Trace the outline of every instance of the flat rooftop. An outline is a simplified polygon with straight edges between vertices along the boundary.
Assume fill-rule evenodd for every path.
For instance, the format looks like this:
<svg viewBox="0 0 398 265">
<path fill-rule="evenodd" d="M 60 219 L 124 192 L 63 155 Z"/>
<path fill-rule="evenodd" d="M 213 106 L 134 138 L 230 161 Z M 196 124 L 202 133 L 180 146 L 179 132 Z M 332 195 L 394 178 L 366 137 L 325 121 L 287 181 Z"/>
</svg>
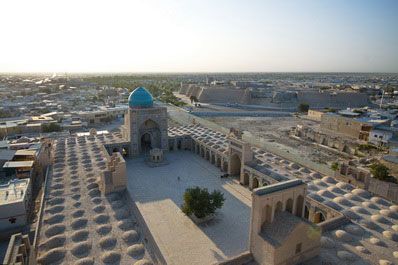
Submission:
<svg viewBox="0 0 398 265">
<path fill-rule="evenodd" d="M 240 185 L 236 179 L 228 178 L 220 178 L 221 173 L 219 169 L 194 153 L 187 151 L 165 153 L 165 157 L 168 161 L 169 165 L 151 168 L 146 165 L 143 158 L 126 159 L 128 188 L 130 195 L 137 205 L 162 254 L 169 265 L 176 264 L 213 264 L 217 262 L 237 255 L 248 250 L 251 203 L 251 192 L 246 188 Z M 224 193 L 226 199 L 224 205 L 214 220 L 204 224 L 197 225 L 189 218 L 183 214 L 180 207 L 183 203 L 183 194 L 186 189 L 195 186 L 208 188 L 210 192 L 217 189 Z"/>
<path fill-rule="evenodd" d="M 9 183 L 0 184 L 0 205 L 2 205 L 18 201 L 23 199 L 27 189 L 29 185 L 29 179 L 14 179 L 7 182 Z"/>
<path fill-rule="evenodd" d="M 3 166 L 3 168 L 16 168 L 29 167 L 29 168 L 33 166 L 34 161 L 7 161 Z"/>
</svg>

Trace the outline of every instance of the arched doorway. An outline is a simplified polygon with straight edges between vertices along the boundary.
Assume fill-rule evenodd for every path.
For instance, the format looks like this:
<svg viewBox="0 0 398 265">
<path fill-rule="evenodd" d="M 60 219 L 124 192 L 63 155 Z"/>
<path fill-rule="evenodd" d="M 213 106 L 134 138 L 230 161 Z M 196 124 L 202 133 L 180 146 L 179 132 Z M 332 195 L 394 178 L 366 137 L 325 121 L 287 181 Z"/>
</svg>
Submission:
<svg viewBox="0 0 398 265">
<path fill-rule="evenodd" d="M 262 218 L 263 220 L 261 229 L 264 229 L 264 226 L 271 223 L 272 211 L 272 206 L 270 205 L 266 205 L 263 209 L 263 216 Z"/>
<path fill-rule="evenodd" d="M 200 156 L 204 158 L 205 154 L 204 153 L 204 149 L 202 146 L 200 149 Z"/>
<path fill-rule="evenodd" d="M 148 133 L 144 133 L 141 138 L 141 152 L 149 152 L 149 151 L 152 147 L 151 135 Z"/>
<path fill-rule="evenodd" d="M 314 216 L 314 222 L 315 224 L 320 223 L 324 221 L 325 221 L 325 217 L 324 216 L 321 212 L 317 212 Z"/>
<path fill-rule="evenodd" d="M 259 182 L 257 178 L 255 176 L 252 181 L 252 189 L 258 188 L 259 186 Z"/>
<path fill-rule="evenodd" d="M 275 208 L 275 214 L 280 211 L 282 211 L 283 207 L 283 205 L 281 201 L 278 201 Z"/>
<path fill-rule="evenodd" d="M 179 139 L 177 141 L 177 149 L 180 150 L 181 150 L 182 146 L 182 141 L 183 140 Z"/>
<path fill-rule="evenodd" d="M 221 159 L 222 158 L 218 157 L 217 157 L 216 161 L 217 159 L 216 166 L 220 168 L 221 166 Z"/>
<path fill-rule="evenodd" d="M 249 183 L 249 173 L 245 172 L 244 174 L 243 183 L 244 185 L 248 185 Z"/>
<path fill-rule="evenodd" d="M 208 150 L 206 152 L 206 160 L 210 160 L 210 154 Z"/>
<path fill-rule="evenodd" d="M 224 160 L 222 170 L 224 171 L 228 171 L 228 163 L 229 162 L 225 161 Z"/>
<path fill-rule="evenodd" d="M 297 198 L 296 215 L 296 216 L 301 217 L 303 216 L 304 201 L 304 197 L 301 195 L 300 194 Z"/>
<path fill-rule="evenodd" d="M 241 163 L 241 161 L 239 157 L 235 152 L 230 158 L 230 175 L 235 176 L 237 176 L 236 175 L 240 177 Z"/>
<path fill-rule="evenodd" d="M 309 210 L 307 206 L 306 205 L 304 211 L 306 212 L 304 214 L 304 218 L 308 220 L 309 218 Z"/>
<path fill-rule="evenodd" d="M 289 198 L 286 203 L 286 211 L 291 212 L 289 213 L 293 213 L 293 199 Z"/>
<path fill-rule="evenodd" d="M 215 164 L 215 155 L 213 154 L 211 154 L 211 163 L 214 164 Z"/>
</svg>

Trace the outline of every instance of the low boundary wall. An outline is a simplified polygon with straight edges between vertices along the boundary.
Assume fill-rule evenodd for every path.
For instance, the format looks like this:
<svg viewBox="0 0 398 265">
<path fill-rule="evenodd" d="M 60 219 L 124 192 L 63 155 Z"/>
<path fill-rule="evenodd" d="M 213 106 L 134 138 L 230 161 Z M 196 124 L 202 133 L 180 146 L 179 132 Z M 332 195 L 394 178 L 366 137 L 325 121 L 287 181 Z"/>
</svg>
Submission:
<svg viewBox="0 0 398 265">
<path fill-rule="evenodd" d="M 125 194 L 126 198 L 129 205 L 131 205 L 131 208 L 136 218 L 139 225 L 142 229 L 143 235 L 145 239 L 145 243 L 149 245 L 149 246 L 152 251 L 152 258 L 155 258 L 154 262 L 158 264 L 164 265 L 168 265 L 167 264 L 162 254 L 147 225 L 136 204 L 131 198 L 129 193 L 126 189 Z"/>
<path fill-rule="evenodd" d="M 236 256 L 220 262 L 213 264 L 216 265 L 243 265 L 251 262 L 255 260 L 254 259 L 252 255 L 249 251 L 246 251 Z"/>
<path fill-rule="evenodd" d="M 44 203 L 46 195 L 47 187 L 48 180 L 50 172 L 53 169 L 49 166 L 46 171 L 45 180 L 43 186 L 43 192 L 41 198 L 40 208 L 38 213 L 37 224 L 35 231 L 34 238 L 31 251 L 29 261 L 30 259 L 30 264 L 32 265 L 36 264 L 37 246 L 38 248 L 37 244 L 39 240 L 41 226 L 41 222 L 43 214 Z"/>
</svg>

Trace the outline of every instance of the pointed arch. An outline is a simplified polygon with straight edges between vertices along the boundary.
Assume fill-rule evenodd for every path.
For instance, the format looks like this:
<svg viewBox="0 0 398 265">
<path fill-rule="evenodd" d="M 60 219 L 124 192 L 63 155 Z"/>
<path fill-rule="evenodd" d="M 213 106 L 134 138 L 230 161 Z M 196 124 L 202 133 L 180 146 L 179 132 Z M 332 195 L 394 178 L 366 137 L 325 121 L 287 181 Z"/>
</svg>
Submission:
<svg viewBox="0 0 398 265">
<path fill-rule="evenodd" d="M 286 203 L 286 211 L 289 211 L 287 212 L 293 213 L 293 199 L 291 198 L 289 198 Z"/>
</svg>

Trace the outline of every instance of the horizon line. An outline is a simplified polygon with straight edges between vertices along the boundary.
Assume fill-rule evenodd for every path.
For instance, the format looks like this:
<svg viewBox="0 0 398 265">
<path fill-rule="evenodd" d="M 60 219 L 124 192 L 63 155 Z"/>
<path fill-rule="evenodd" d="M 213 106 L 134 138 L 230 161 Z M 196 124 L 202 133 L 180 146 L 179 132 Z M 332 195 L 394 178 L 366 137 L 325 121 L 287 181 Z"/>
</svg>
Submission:
<svg viewBox="0 0 398 265">
<path fill-rule="evenodd" d="M 143 72 L 137 71 L 96 71 L 76 71 L 78 72 L 70 71 L 12 71 L 10 72 L 0 72 L 0 75 L 9 74 L 238 74 L 242 73 L 247 74 L 277 73 L 286 74 L 348 74 L 398 74 L 398 72 L 373 72 L 361 71 L 357 72 L 353 71 L 141 71 Z"/>
</svg>

